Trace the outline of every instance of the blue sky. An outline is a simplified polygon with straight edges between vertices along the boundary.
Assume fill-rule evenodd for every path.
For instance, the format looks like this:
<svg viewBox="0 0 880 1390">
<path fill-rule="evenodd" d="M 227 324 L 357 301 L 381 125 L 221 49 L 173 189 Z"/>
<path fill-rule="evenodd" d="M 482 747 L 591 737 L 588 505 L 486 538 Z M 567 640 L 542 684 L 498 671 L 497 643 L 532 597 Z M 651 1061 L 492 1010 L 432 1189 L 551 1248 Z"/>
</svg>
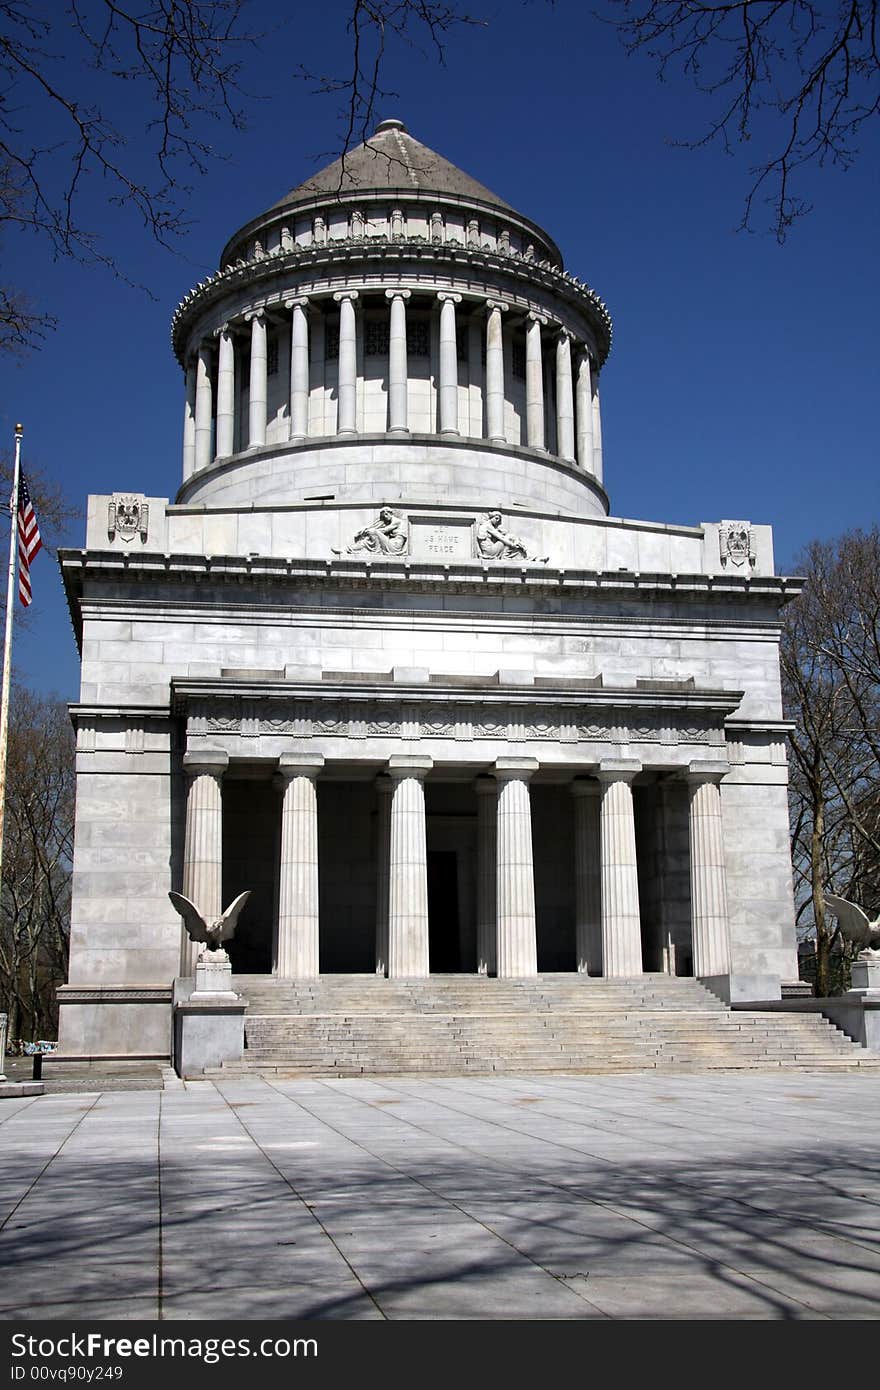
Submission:
<svg viewBox="0 0 880 1390">
<path fill-rule="evenodd" d="M 614 346 L 601 380 L 607 482 L 614 515 L 672 522 L 741 517 L 774 525 L 778 569 L 788 568 L 801 545 L 878 519 L 877 176 L 880 133 L 865 131 L 860 162 L 850 171 L 811 171 L 803 185 L 815 208 L 780 248 L 770 233 L 737 233 L 747 182 L 748 153 L 727 158 L 719 148 L 684 150 L 670 142 L 700 133 L 710 108 L 683 80 L 660 84 L 648 58 L 627 58 L 615 34 L 578 3 L 498 3 L 478 11 L 488 22 L 451 35 L 442 67 L 430 53 L 396 48 L 389 54 L 381 113 L 400 116 L 412 132 L 549 230 L 571 269 L 602 294 L 614 320 Z M 195 185 L 191 200 L 192 229 L 176 256 L 154 245 L 133 219 L 106 207 L 100 180 L 88 186 L 81 220 L 100 229 L 130 280 L 149 285 L 153 299 L 100 271 L 52 258 L 34 238 L 7 233 L 2 250 L 5 282 L 22 285 L 61 321 L 42 349 L 19 363 L 0 361 L 0 447 L 11 447 L 15 420 L 26 424 L 25 456 L 57 481 L 83 511 L 87 493 L 129 490 L 173 497 L 179 484 L 183 381 L 169 344 L 170 316 L 182 295 L 211 268 L 230 233 L 302 180 L 339 148 L 335 98 L 315 95 L 296 75 L 300 63 L 321 72 L 345 70 L 344 3 L 288 5 L 282 24 L 271 4 L 253 0 L 249 25 L 267 33 L 257 50 L 243 52 L 248 129 L 239 136 L 219 125 L 211 134 L 224 157 Z M 16 634 L 15 669 L 37 689 L 76 699 L 78 661 L 54 558 L 35 561 L 32 622 Z M 136 86 L 122 88 L 133 128 L 147 124 Z M 62 543 L 82 545 L 85 522 L 79 520 Z M 22 118 L 39 134 L 37 108 Z"/>
</svg>

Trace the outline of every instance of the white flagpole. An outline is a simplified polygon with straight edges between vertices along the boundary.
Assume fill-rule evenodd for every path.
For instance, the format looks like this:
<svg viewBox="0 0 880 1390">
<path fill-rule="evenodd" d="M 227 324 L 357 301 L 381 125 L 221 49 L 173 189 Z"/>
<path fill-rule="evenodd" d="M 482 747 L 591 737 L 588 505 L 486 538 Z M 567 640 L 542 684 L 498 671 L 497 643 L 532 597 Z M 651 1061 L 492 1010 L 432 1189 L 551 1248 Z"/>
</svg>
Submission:
<svg viewBox="0 0 880 1390">
<path fill-rule="evenodd" d="M 11 522 L 2 685 L 2 694 L 0 698 L 0 886 L 2 882 L 3 845 L 5 822 L 5 799 L 11 671 L 11 658 L 15 588 L 15 577 L 18 537 L 18 503 L 20 468 L 20 454 L 23 429 L 22 424 L 15 424 L 15 456 L 12 495 L 10 501 Z"/>
</svg>

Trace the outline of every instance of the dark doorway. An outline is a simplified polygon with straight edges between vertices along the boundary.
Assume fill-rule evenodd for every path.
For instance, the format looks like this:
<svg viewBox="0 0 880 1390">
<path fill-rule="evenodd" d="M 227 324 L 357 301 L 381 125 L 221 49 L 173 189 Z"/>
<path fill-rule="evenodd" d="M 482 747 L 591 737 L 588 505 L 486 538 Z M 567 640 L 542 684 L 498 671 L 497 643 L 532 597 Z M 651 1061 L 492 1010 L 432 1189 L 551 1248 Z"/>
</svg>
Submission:
<svg viewBox="0 0 880 1390">
<path fill-rule="evenodd" d="M 454 973 L 462 970 L 460 936 L 458 878 L 458 854 L 454 851 L 441 850 L 427 852 L 427 870 L 429 925 L 429 966 L 431 973 Z"/>
<path fill-rule="evenodd" d="M 280 820 L 280 800 L 270 780 L 227 778 L 223 781 L 223 850 L 222 905 L 225 910 L 241 891 L 250 890 L 251 896 L 242 912 L 235 936 L 226 946 L 235 973 L 268 973 L 272 970 L 273 940 L 276 911 L 275 891 Z"/>
</svg>

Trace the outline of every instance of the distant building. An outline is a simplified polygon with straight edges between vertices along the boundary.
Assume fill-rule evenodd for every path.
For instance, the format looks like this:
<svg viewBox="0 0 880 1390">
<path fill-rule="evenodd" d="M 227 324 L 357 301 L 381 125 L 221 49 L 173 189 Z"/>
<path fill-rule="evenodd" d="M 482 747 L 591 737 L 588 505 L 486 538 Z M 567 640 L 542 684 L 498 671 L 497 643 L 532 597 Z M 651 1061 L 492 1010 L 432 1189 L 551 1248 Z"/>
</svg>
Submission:
<svg viewBox="0 0 880 1390">
<path fill-rule="evenodd" d="M 167 891 L 180 888 L 209 917 L 245 888 L 253 890 L 231 950 L 236 971 L 303 979 L 330 972 L 375 972 L 402 979 L 456 971 L 516 978 L 560 970 L 629 978 L 645 971 L 696 975 L 733 1000 L 778 998 L 781 981 L 797 980 L 777 641 L 779 612 L 797 585 L 774 574 L 770 528 L 739 519 L 684 525 L 614 519 L 604 487 L 598 382 L 611 345 L 611 319 L 599 296 L 564 269 L 559 249 L 540 227 L 387 119 L 368 142 L 291 192 L 231 237 L 216 273 L 189 294 L 173 316 L 173 346 L 186 380 L 182 485 L 172 501 L 145 493 L 90 497 L 86 549 L 62 552 L 63 573 L 82 652 L 82 693 L 76 707 L 78 788 L 70 982 L 61 992 L 61 1047 L 66 1054 L 167 1054 L 171 980 L 193 966 Z"/>
</svg>

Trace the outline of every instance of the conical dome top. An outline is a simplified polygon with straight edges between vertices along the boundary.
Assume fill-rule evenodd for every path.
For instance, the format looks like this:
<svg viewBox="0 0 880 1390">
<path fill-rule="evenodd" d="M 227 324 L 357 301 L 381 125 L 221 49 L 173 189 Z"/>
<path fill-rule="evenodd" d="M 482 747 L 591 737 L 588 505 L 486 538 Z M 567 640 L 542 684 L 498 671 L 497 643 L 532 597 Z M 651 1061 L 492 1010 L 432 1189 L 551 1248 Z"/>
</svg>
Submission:
<svg viewBox="0 0 880 1390">
<path fill-rule="evenodd" d="M 514 210 L 493 192 L 466 173 L 410 135 L 402 121 L 390 118 L 382 121 L 367 141 L 351 150 L 289 192 L 272 207 L 271 211 L 341 194 L 403 190 L 410 192 L 434 193 L 475 201 L 509 211 Z"/>
</svg>

